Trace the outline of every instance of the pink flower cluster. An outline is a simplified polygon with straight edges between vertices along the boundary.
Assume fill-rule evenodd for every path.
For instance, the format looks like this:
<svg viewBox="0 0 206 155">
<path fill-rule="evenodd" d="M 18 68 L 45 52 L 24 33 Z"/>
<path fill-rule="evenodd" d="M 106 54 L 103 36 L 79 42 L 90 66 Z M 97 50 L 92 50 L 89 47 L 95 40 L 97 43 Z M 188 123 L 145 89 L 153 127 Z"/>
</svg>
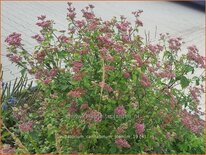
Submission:
<svg viewBox="0 0 206 155">
<path fill-rule="evenodd" d="M 145 128 L 144 124 L 142 124 L 136 123 L 135 126 L 136 133 L 139 135 L 142 135 L 144 133 L 145 129 Z"/>
<path fill-rule="evenodd" d="M 11 61 L 17 63 L 19 63 L 22 59 L 22 57 L 12 54 L 8 54 L 6 55 L 10 60 Z"/>
<path fill-rule="evenodd" d="M 59 41 L 63 43 L 67 43 L 71 40 L 69 38 L 64 35 L 60 35 L 58 38 Z"/>
<path fill-rule="evenodd" d="M 133 11 L 132 13 L 135 17 L 139 17 L 140 15 L 143 11 L 144 10 L 140 10 L 136 11 Z"/>
<path fill-rule="evenodd" d="M 200 65 L 201 68 L 204 68 L 205 66 L 205 58 L 201 56 L 200 56 L 198 52 L 199 52 L 196 46 L 194 44 L 193 46 L 189 46 L 188 49 L 187 58 L 190 60 L 194 61 L 199 65 Z"/>
<path fill-rule="evenodd" d="M 171 72 L 172 71 L 166 70 L 163 71 L 155 74 L 159 77 L 164 78 L 172 78 L 176 77 L 176 74 Z"/>
<path fill-rule="evenodd" d="M 34 39 L 39 43 L 40 43 L 45 40 L 44 39 L 43 37 L 42 37 L 38 34 L 35 35 L 31 37 Z"/>
<path fill-rule="evenodd" d="M 83 9 L 81 10 L 83 14 L 83 17 L 87 19 L 87 20 L 91 20 L 95 18 L 95 14 L 91 11 L 89 11 L 89 8 L 92 9 L 95 7 L 93 5 L 89 5 L 89 7 L 86 7 L 86 10 Z"/>
<path fill-rule="evenodd" d="M 140 14 L 144 11 L 143 10 L 140 10 L 132 12 L 132 15 L 133 13 L 136 18 L 136 19 L 135 23 L 137 27 L 138 25 L 138 27 L 143 26 L 143 22 L 140 20 L 139 19 Z"/>
<path fill-rule="evenodd" d="M 37 59 L 37 61 L 41 63 L 44 59 L 46 55 L 47 54 L 43 51 L 38 52 L 35 56 L 35 59 Z"/>
<path fill-rule="evenodd" d="M 14 32 L 8 36 L 5 40 L 6 43 L 8 43 L 8 45 L 13 46 L 20 46 L 21 44 L 21 39 L 22 41 L 21 36 L 21 34 Z"/>
<path fill-rule="evenodd" d="M 168 40 L 169 46 L 169 48 L 173 51 L 178 52 L 176 51 L 180 50 L 181 44 L 182 46 L 182 40 L 181 42 L 182 38 L 178 37 L 179 38 L 171 38 Z"/>
<path fill-rule="evenodd" d="M 123 138 L 119 138 L 115 140 L 115 144 L 120 148 L 130 148 L 131 147 L 127 140 Z"/>
<path fill-rule="evenodd" d="M 96 110 L 88 110 L 84 113 L 83 113 L 82 117 L 84 121 L 90 123 L 97 122 L 101 122 L 102 120 L 102 113 Z"/>
<path fill-rule="evenodd" d="M 143 61 L 140 55 L 136 53 L 134 53 L 132 54 L 134 59 L 135 59 L 138 64 L 138 66 L 142 66 L 143 65 Z"/>
<path fill-rule="evenodd" d="M 131 23 L 127 22 L 122 22 L 117 24 L 116 25 L 117 29 L 121 31 L 126 32 L 127 31 L 129 26 Z"/>
<path fill-rule="evenodd" d="M 104 67 L 105 71 L 111 71 L 115 70 L 115 67 L 114 66 L 106 65 Z"/>
<path fill-rule="evenodd" d="M 188 128 L 191 132 L 198 134 L 201 133 L 201 132 L 204 128 L 205 121 L 200 119 L 199 116 L 195 115 L 194 115 L 190 113 L 185 110 L 182 113 L 182 117 L 181 115 L 182 119 L 181 120 L 183 125 Z"/>
<path fill-rule="evenodd" d="M 32 131 L 33 127 L 33 122 L 29 121 L 30 122 L 26 122 L 19 125 L 19 129 L 23 132 L 28 132 Z"/>
<path fill-rule="evenodd" d="M 142 74 L 140 78 L 140 82 L 142 86 L 146 87 L 150 87 L 151 85 L 151 83 L 148 77 L 144 74 Z"/>
<path fill-rule="evenodd" d="M 47 69 L 43 70 L 37 70 L 35 73 L 35 79 L 41 80 L 44 84 L 49 84 L 52 80 L 58 73 L 58 70 L 55 68 L 54 68 L 50 70 Z"/>
<path fill-rule="evenodd" d="M 100 48 L 100 53 L 102 58 L 106 61 L 113 62 L 114 61 L 114 57 L 110 55 L 108 50 L 106 48 L 102 48 L 101 50 Z"/>
<path fill-rule="evenodd" d="M 129 77 L 130 79 L 130 75 L 131 76 L 129 72 L 124 72 L 123 74 L 124 78 L 128 79 Z"/>
<path fill-rule="evenodd" d="M 162 46 L 158 44 L 154 45 L 150 44 L 149 43 L 148 48 L 153 54 L 155 54 L 163 50 L 163 46 Z"/>
<path fill-rule="evenodd" d="M 124 116 L 126 114 L 126 110 L 125 110 L 124 106 L 121 105 L 121 106 L 116 107 L 114 111 L 116 115 L 117 114 L 119 116 Z"/>
<path fill-rule="evenodd" d="M 83 20 L 79 20 L 75 21 L 76 25 L 79 29 L 83 28 L 86 24 L 87 23 Z"/>
<path fill-rule="evenodd" d="M 105 47 L 111 47 L 113 43 L 112 38 L 111 40 L 111 35 L 107 34 L 107 35 L 100 36 L 97 38 L 99 42 L 99 45 Z"/>
<path fill-rule="evenodd" d="M 52 20 L 47 20 L 45 21 L 46 16 L 42 15 L 40 17 L 36 17 L 39 19 L 37 20 L 41 20 L 40 21 L 36 23 L 36 25 L 43 28 L 47 28 L 51 27 L 52 22 L 50 21 Z"/>
<path fill-rule="evenodd" d="M 83 103 L 80 108 L 80 110 L 87 110 L 89 107 L 88 103 Z"/>
<path fill-rule="evenodd" d="M 83 63 L 80 61 L 73 61 L 72 64 L 72 68 L 74 72 L 79 72 L 83 66 Z"/>
<path fill-rule="evenodd" d="M 77 103 L 76 102 L 72 102 L 68 110 L 70 114 L 71 114 L 77 111 Z"/>
<path fill-rule="evenodd" d="M 117 43 L 116 42 L 113 46 L 114 50 L 118 52 L 122 52 L 125 51 L 124 47 L 121 45 Z"/>
<path fill-rule="evenodd" d="M 190 92 L 194 100 L 198 103 L 200 100 L 199 99 L 201 91 L 204 93 L 204 89 L 203 89 L 196 87 L 190 87 Z"/>
<path fill-rule="evenodd" d="M 107 84 L 104 82 L 100 82 L 99 85 L 100 87 L 109 92 L 112 92 L 113 91 L 112 87 Z"/>
<path fill-rule="evenodd" d="M 74 98 L 80 98 L 83 94 L 84 96 L 85 92 L 82 88 L 79 87 L 75 89 L 70 91 L 67 95 Z"/>
<path fill-rule="evenodd" d="M 75 8 L 71 6 L 73 4 L 70 2 L 66 3 L 68 4 L 68 8 L 66 9 L 70 12 L 67 13 L 67 17 L 72 20 L 74 20 L 75 16 L 76 18 Z"/>
</svg>

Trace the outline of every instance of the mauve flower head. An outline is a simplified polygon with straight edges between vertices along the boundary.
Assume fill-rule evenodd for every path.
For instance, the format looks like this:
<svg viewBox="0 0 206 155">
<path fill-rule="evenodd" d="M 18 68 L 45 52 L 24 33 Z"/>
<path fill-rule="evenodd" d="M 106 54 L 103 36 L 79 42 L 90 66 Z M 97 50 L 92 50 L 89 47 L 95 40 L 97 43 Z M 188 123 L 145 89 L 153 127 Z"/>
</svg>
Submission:
<svg viewBox="0 0 206 155">
<path fill-rule="evenodd" d="M 58 72 L 57 68 L 53 68 L 53 69 L 49 71 L 49 76 L 51 77 L 55 77 L 56 76 Z"/>
<path fill-rule="evenodd" d="M 42 77 L 42 72 L 41 71 L 37 71 L 35 74 L 35 79 L 41 79 Z"/>
<path fill-rule="evenodd" d="M 136 19 L 135 23 L 138 27 L 142 27 L 143 26 L 143 22 L 141 21 L 142 20 Z"/>
<path fill-rule="evenodd" d="M 80 98 L 83 94 L 84 96 L 85 91 L 81 88 L 80 89 L 79 87 L 75 89 L 70 91 L 67 95 L 71 97 L 78 98 Z"/>
<path fill-rule="evenodd" d="M 67 17 L 68 17 L 72 20 L 74 20 L 75 16 L 76 18 L 76 13 L 74 12 L 69 12 L 68 14 L 67 12 Z"/>
<path fill-rule="evenodd" d="M 140 15 L 143 11 L 144 10 L 139 10 L 137 11 L 133 11 L 132 14 L 136 16 L 134 17 L 139 17 Z"/>
<path fill-rule="evenodd" d="M 136 133 L 139 135 L 142 135 L 144 133 L 145 129 L 145 128 L 144 124 L 142 124 L 136 123 L 135 126 Z"/>
<path fill-rule="evenodd" d="M 142 66 L 143 65 L 143 61 L 140 55 L 136 53 L 134 53 L 132 54 L 134 59 L 135 59 L 139 66 Z"/>
<path fill-rule="evenodd" d="M 124 78 L 128 79 L 129 77 L 130 79 L 130 75 L 131 76 L 129 72 L 124 72 L 123 74 Z"/>
<path fill-rule="evenodd" d="M 83 63 L 80 61 L 73 61 L 72 64 L 72 68 L 74 72 L 79 72 L 82 67 L 83 67 Z"/>
<path fill-rule="evenodd" d="M 104 67 L 105 71 L 111 71 L 115 70 L 115 67 L 114 66 L 106 65 Z"/>
<path fill-rule="evenodd" d="M 201 89 L 197 87 L 192 87 L 194 88 L 190 87 L 189 89 L 192 96 L 195 102 L 196 100 L 197 104 L 200 100 L 199 100 Z"/>
<path fill-rule="evenodd" d="M 76 102 L 72 102 L 68 110 L 70 114 L 71 114 L 77 111 L 77 103 Z"/>
<path fill-rule="evenodd" d="M 131 147 L 127 140 L 123 138 L 119 138 L 115 140 L 115 144 L 120 148 L 130 148 Z"/>
<path fill-rule="evenodd" d="M 165 78 L 172 78 L 176 77 L 176 74 L 171 72 L 167 70 L 160 72 L 156 74 L 158 77 Z"/>
<path fill-rule="evenodd" d="M 83 18 L 84 16 L 87 20 L 91 20 L 95 18 L 95 16 L 93 12 L 85 11 L 84 9 L 82 10 L 81 10 L 83 14 Z"/>
<path fill-rule="evenodd" d="M 118 52 L 122 52 L 125 51 L 124 47 L 120 44 L 114 44 L 113 47 L 114 45 L 114 50 Z"/>
<path fill-rule="evenodd" d="M 75 22 L 77 27 L 80 29 L 86 25 L 86 24 L 85 20 L 76 20 Z"/>
<path fill-rule="evenodd" d="M 130 24 L 129 22 L 124 22 L 116 24 L 117 29 L 121 31 L 126 32 L 127 31 Z"/>
<path fill-rule="evenodd" d="M 43 83 L 46 85 L 47 85 L 52 81 L 51 77 L 47 77 L 44 81 L 43 79 Z"/>
<path fill-rule="evenodd" d="M 72 2 L 67 2 L 67 5 L 70 6 L 72 5 Z"/>
<path fill-rule="evenodd" d="M 71 40 L 69 38 L 64 35 L 60 35 L 58 38 L 58 40 L 62 42 L 63 43 L 67 43 Z"/>
<path fill-rule="evenodd" d="M 116 107 L 114 111 L 116 115 L 120 116 L 124 116 L 126 114 L 126 110 L 125 110 L 124 106 L 121 105 L 121 106 Z"/>
<path fill-rule="evenodd" d="M 165 33 L 164 35 L 164 33 L 160 33 L 160 40 L 165 40 L 169 37 L 169 33 Z"/>
<path fill-rule="evenodd" d="M 96 29 L 99 24 L 99 21 L 97 20 L 93 20 L 88 26 L 88 30 L 90 30 L 91 31 Z"/>
<path fill-rule="evenodd" d="M 101 50 L 100 48 L 100 54 L 102 58 L 106 61 L 113 62 L 114 61 L 114 57 L 113 56 L 109 54 L 109 52 L 106 48 L 102 48 Z"/>
<path fill-rule="evenodd" d="M 97 122 L 101 122 L 102 120 L 102 113 L 96 110 L 88 110 L 84 113 L 83 113 L 82 117 L 84 121 L 90 123 Z"/>
<path fill-rule="evenodd" d="M 112 87 L 107 84 L 104 82 L 100 82 L 99 85 L 100 87 L 109 92 L 112 92 L 113 91 Z"/>
<path fill-rule="evenodd" d="M 151 83 L 148 77 L 144 74 L 142 74 L 140 78 L 140 82 L 142 86 L 146 87 L 150 87 L 151 85 Z"/>
<path fill-rule="evenodd" d="M 44 59 L 46 55 L 47 54 L 43 51 L 38 52 L 36 55 L 36 59 L 39 61 L 37 62 L 42 62 Z"/>
<path fill-rule="evenodd" d="M 149 72 L 151 72 L 151 73 L 156 71 L 157 70 L 153 67 L 148 67 Z"/>
<path fill-rule="evenodd" d="M 38 25 L 38 26 L 43 28 L 47 28 L 51 27 L 52 22 L 49 20 L 45 21 L 37 22 L 36 25 Z"/>
<path fill-rule="evenodd" d="M 158 44 L 154 45 L 150 44 L 147 46 L 150 51 L 155 54 L 156 53 L 157 53 L 163 50 L 163 46 L 162 46 Z"/>
<path fill-rule="evenodd" d="M 39 19 L 37 20 L 42 20 L 42 21 L 47 17 L 45 15 L 42 15 L 37 17 Z"/>
<path fill-rule="evenodd" d="M 23 132 L 29 132 L 33 130 L 33 122 L 31 121 L 27 122 L 26 122 L 19 125 L 19 129 Z"/>
<path fill-rule="evenodd" d="M 89 5 L 89 6 L 91 9 L 95 8 L 94 5 L 90 4 Z"/>
<path fill-rule="evenodd" d="M 96 39 L 98 40 L 100 45 L 105 46 L 107 47 L 112 46 L 113 42 L 111 38 L 111 35 L 107 34 L 109 35 L 100 36 Z"/>
<path fill-rule="evenodd" d="M 183 110 L 181 116 L 181 121 L 184 126 L 192 132 L 196 134 L 200 134 L 203 131 L 205 122 L 204 120 L 200 119 L 198 115 L 192 114 L 185 110 Z"/>
<path fill-rule="evenodd" d="M 3 146 L 0 150 L 0 154 L 7 154 L 7 155 L 11 154 L 15 154 L 15 148 L 13 148 L 8 144 L 3 144 Z"/>
<path fill-rule="evenodd" d="M 188 50 L 187 56 L 188 60 L 196 62 L 201 68 L 204 68 L 205 66 L 205 59 L 202 55 L 201 57 L 198 52 L 199 52 L 196 46 L 195 45 L 191 45 L 193 46 L 190 46 L 187 48 Z"/>
<path fill-rule="evenodd" d="M 131 40 L 130 39 L 129 35 L 125 34 L 120 35 L 122 36 L 122 41 L 126 43 L 127 43 Z"/>
<path fill-rule="evenodd" d="M 44 41 L 43 37 L 42 37 L 38 34 L 35 35 L 31 37 L 34 39 L 39 43 L 42 43 L 40 42 Z"/>
<path fill-rule="evenodd" d="M 7 45 L 20 46 L 21 44 L 21 39 L 22 41 L 21 36 L 21 34 L 14 32 L 8 36 L 5 41 L 7 43 L 9 44 Z"/>
<path fill-rule="evenodd" d="M 21 61 L 22 59 L 22 57 L 12 54 L 8 54 L 7 56 L 10 60 L 11 61 L 17 63 Z"/>
<path fill-rule="evenodd" d="M 83 103 L 80 108 L 81 110 L 85 110 L 89 108 L 89 107 L 88 103 Z"/>
<path fill-rule="evenodd" d="M 168 40 L 169 46 L 169 48 L 173 51 L 178 52 L 176 51 L 180 50 L 181 44 L 182 46 L 182 40 L 181 42 L 182 38 L 178 38 L 180 37 L 176 38 L 171 38 Z"/>
</svg>

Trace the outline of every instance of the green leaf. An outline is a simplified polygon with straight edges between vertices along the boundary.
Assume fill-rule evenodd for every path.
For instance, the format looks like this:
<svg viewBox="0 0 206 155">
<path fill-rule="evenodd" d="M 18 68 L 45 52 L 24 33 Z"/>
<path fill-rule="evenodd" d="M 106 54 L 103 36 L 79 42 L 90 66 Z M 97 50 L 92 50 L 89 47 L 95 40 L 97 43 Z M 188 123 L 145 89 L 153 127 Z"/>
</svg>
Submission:
<svg viewBox="0 0 206 155">
<path fill-rule="evenodd" d="M 193 67 L 189 65 L 185 65 L 185 69 L 186 73 L 187 73 L 191 72 L 193 75 L 194 71 L 194 68 Z"/>
<path fill-rule="evenodd" d="M 26 72 L 26 68 L 25 68 L 20 71 L 20 72 L 22 76 L 24 76 Z"/>
<path fill-rule="evenodd" d="M 199 85 L 200 84 L 200 80 L 198 78 L 196 81 L 196 85 Z"/>
<path fill-rule="evenodd" d="M 180 80 L 181 87 L 184 89 L 185 88 L 189 85 L 190 81 L 184 76 L 182 76 Z"/>
</svg>

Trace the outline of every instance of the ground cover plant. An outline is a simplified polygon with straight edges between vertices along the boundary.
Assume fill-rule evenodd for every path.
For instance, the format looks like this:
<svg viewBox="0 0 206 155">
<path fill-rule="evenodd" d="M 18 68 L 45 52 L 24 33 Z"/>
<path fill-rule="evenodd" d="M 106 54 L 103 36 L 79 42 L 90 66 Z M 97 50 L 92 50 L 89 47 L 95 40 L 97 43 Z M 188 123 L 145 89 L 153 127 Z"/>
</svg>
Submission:
<svg viewBox="0 0 206 155">
<path fill-rule="evenodd" d="M 0 153 L 57 153 L 61 154 L 76 153 L 172 153 L 187 153 L 196 154 L 205 153 L 204 141 L 204 121 L 199 117 L 205 114 L 200 111 L 199 106 L 204 88 L 203 84 L 204 76 L 205 58 L 199 54 L 196 45 L 188 45 L 186 51 L 182 52 L 183 39 L 179 37 L 172 37 L 168 34 L 161 34 L 157 43 L 145 42 L 145 38 L 138 33 L 143 24 L 140 18 L 142 10 L 131 12 L 134 16 L 134 23 L 130 23 L 125 16 L 115 17 L 105 22 L 94 14 L 94 5 L 89 5 L 82 9 L 82 19 L 77 19 L 75 9 L 72 3 L 68 3 L 67 23 L 68 27 L 64 30 L 57 30 L 53 21 L 49 19 L 44 15 L 39 16 L 36 25 L 41 28 L 40 33 L 32 36 L 37 42 L 33 53 L 28 52 L 22 43 L 21 34 L 15 32 L 9 35 L 5 41 L 8 45 L 7 57 L 21 69 L 22 74 L 29 73 L 36 79 L 38 94 L 32 104 L 25 106 L 17 104 L 13 106 L 2 107 L 3 127 L 2 137 L 3 146 Z M 10 126 L 7 122 L 8 111 L 14 125 Z M 201 75 L 197 75 L 198 69 L 203 71 Z M 11 100 L 4 103 L 3 105 L 9 104 Z"/>
</svg>

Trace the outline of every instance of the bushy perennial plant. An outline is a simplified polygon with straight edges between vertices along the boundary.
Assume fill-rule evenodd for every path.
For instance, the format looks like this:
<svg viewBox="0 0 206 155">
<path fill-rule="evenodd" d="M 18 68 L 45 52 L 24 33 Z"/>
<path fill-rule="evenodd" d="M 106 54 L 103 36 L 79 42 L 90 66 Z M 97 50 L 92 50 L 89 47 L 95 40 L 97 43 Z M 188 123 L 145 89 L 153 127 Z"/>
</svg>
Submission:
<svg viewBox="0 0 206 155">
<path fill-rule="evenodd" d="M 32 107 L 15 106 L 12 110 L 12 116 L 16 125 L 9 129 L 16 134 L 30 153 L 204 153 L 204 121 L 199 118 L 204 114 L 199 110 L 200 96 L 204 91 L 203 85 L 204 74 L 196 75 L 196 70 L 205 68 L 205 58 L 199 55 L 196 45 L 189 45 L 186 52 L 182 52 L 183 39 L 179 37 L 172 37 L 168 34 L 161 34 L 157 43 L 145 42 L 143 37 L 139 36 L 139 29 L 144 25 L 140 19 L 141 10 L 132 12 L 135 21 L 133 25 L 123 16 L 105 21 L 95 15 L 93 5 L 89 5 L 82 9 L 82 19 L 77 19 L 75 9 L 69 2 L 67 16 L 68 28 L 64 30 L 55 30 L 53 21 L 48 19 L 43 15 L 39 16 L 36 25 L 41 29 L 39 34 L 32 36 L 37 42 L 33 53 L 27 51 L 22 43 L 21 34 L 15 32 L 9 35 L 5 41 L 8 45 L 8 59 L 25 71 L 36 78 L 37 87 L 41 88 L 41 92 Z M 20 145 L 11 146 L 6 145 L 0 150 L 10 152 L 16 148 L 16 153 L 21 153 Z M 15 103 L 15 97 L 8 102 Z M 36 106 L 36 111 L 32 110 L 33 106 Z"/>
</svg>

